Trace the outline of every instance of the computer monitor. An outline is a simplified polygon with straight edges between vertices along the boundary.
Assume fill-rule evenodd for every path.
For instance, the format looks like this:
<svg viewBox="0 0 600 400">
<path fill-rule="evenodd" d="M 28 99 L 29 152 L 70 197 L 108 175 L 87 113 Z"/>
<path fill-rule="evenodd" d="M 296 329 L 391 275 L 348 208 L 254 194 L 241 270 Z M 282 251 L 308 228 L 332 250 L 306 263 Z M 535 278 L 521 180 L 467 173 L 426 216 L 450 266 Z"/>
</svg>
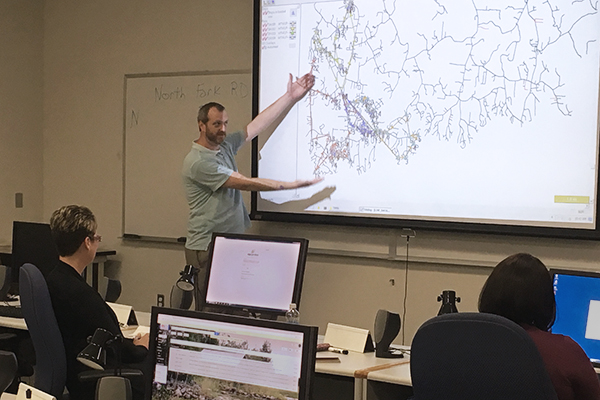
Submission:
<svg viewBox="0 0 600 400">
<path fill-rule="evenodd" d="M 49 224 L 32 222 L 14 221 L 13 224 L 11 266 L 11 278 L 12 284 L 10 294 L 18 294 L 19 270 L 24 263 L 30 263 L 36 266 L 42 273 L 45 277 L 55 267 L 59 259 L 58 251 L 52 237 Z"/>
<path fill-rule="evenodd" d="M 552 328 L 553 333 L 562 334 L 570 337 L 580 345 L 594 364 L 600 363 L 600 273 L 551 269 L 556 302 L 556 319 Z"/>
<path fill-rule="evenodd" d="M 216 398 L 223 393 L 228 393 L 228 399 L 267 398 L 309 400 L 314 376 L 317 328 L 308 326 L 222 314 L 167 308 L 152 307 L 149 354 L 154 367 L 152 379 L 147 379 L 146 400 L 181 398 L 176 394 L 186 392 L 193 398 Z"/>
<path fill-rule="evenodd" d="M 272 319 L 285 314 L 292 302 L 299 308 L 308 244 L 307 239 L 238 234 L 214 233 L 209 250 L 209 264 L 203 303 L 204 310 L 238 314 L 242 312 L 268 319 Z"/>
</svg>

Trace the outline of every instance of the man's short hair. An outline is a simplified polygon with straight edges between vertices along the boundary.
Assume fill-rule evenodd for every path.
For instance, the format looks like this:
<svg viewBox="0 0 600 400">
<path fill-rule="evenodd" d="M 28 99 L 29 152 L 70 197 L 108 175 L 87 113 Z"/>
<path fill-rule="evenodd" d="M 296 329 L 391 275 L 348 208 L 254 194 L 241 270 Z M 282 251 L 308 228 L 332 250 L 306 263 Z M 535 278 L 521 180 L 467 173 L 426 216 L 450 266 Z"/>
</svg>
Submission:
<svg viewBox="0 0 600 400">
<path fill-rule="evenodd" d="M 224 111 L 225 107 L 219 103 L 215 102 L 210 102 L 205 104 L 200 107 L 198 112 L 197 119 L 198 122 L 203 122 L 205 125 L 208 121 L 208 112 L 209 112 L 211 108 L 215 108 L 220 112 Z"/>
<path fill-rule="evenodd" d="M 60 256 L 69 256 L 74 254 L 79 248 L 84 241 L 86 237 L 91 237 L 96 233 L 97 227 L 97 223 L 94 215 L 91 210 L 86 207 L 75 205 L 68 205 L 60 208 L 53 212 L 50 221 L 50 228 Z"/>
</svg>

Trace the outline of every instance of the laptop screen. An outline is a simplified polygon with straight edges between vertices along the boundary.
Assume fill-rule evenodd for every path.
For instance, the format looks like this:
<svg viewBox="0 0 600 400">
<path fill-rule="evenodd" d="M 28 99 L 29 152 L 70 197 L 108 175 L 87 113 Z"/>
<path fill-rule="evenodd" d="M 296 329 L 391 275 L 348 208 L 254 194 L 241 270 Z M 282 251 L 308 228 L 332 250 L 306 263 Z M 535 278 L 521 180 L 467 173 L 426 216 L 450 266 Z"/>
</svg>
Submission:
<svg viewBox="0 0 600 400">
<path fill-rule="evenodd" d="M 154 400 L 182 398 L 180 393 L 188 393 L 191 398 L 226 398 L 236 399 L 264 398 L 309 400 L 310 388 L 314 368 L 317 328 L 234 316 L 154 307 L 152 312 L 150 349 L 154 363 L 154 372 L 151 387 L 146 398 Z"/>
<path fill-rule="evenodd" d="M 556 320 L 552 328 L 553 333 L 569 336 L 581 346 L 593 363 L 600 363 L 600 273 L 577 271 L 551 270 L 556 301 Z"/>
</svg>

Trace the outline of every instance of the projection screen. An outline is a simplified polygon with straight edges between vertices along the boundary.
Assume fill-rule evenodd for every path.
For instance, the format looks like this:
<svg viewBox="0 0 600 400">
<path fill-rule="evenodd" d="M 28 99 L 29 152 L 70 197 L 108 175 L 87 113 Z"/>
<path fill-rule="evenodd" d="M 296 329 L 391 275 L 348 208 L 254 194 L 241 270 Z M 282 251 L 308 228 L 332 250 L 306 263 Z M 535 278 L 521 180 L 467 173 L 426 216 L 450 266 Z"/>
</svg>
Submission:
<svg viewBox="0 0 600 400">
<path fill-rule="evenodd" d="M 294 79 L 312 70 L 317 80 L 313 88 L 291 111 L 275 132 L 262 134 L 254 144 L 253 176 L 289 181 L 323 176 L 320 184 L 297 190 L 254 193 L 252 204 L 252 218 L 262 219 L 516 233 L 570 237 L 599 237 L 597 226 L 600 46 L 600 17 L 598 1 L 545 1 L 423 0 L 417 1 L 393 0 L 257 0 L 255 4 L 254 105 L 256 115 L 284 93 L 290 72 Z"/>
</svg>

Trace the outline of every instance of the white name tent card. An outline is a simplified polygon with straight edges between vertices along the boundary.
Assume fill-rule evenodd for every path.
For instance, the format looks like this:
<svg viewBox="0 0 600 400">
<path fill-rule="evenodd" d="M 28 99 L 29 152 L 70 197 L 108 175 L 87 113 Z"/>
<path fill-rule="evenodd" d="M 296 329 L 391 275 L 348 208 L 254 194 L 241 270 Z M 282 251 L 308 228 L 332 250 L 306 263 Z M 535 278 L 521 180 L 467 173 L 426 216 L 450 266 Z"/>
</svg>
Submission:
<svg viewBox="0 0 600 400">
<path fill-rule="evenodd" d="M 328 323 L 325 335 L 324 342 L 330 344 L 331 346 L 352 351 L 361 353 L 374 351 L 373 342 L 369 330 L 331 323 Z"/>
<path fill-rule="evenodd" d="M 138 325 L 137 319 L 133 310 L 132 306 L 108 302 L 107 303 L 112 309 L 114 311 L 121 326 L 123 328 L 134 325 Z"/>
<path fill-rule="evenodd" d="M 16 397 L 15 396 L 16 400 L 56 400 L 55 397 L 40 390 L 34 387 L 21 382 L 19 385 Z"/>
</svg>

